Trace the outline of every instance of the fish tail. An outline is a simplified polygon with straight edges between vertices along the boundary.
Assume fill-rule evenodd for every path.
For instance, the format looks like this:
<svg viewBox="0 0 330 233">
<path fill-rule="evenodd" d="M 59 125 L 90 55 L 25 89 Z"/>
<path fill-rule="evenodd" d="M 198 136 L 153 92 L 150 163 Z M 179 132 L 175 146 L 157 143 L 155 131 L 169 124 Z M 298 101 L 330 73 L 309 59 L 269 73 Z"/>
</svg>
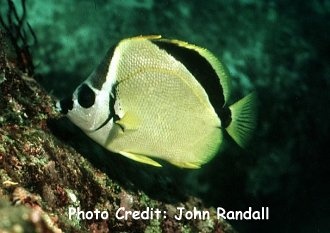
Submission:
<svg viewBox="0 0 330 233">
<path fill-rule="evenodd" d="M 228 133 L 234 140 L 237 144 L 243 148 L 245 147 L 251 137 L 256 126 L 256 93 L 252 92 L 229 107 L 231 114 L 231 121 L 226 130 Z"/>
</svg>

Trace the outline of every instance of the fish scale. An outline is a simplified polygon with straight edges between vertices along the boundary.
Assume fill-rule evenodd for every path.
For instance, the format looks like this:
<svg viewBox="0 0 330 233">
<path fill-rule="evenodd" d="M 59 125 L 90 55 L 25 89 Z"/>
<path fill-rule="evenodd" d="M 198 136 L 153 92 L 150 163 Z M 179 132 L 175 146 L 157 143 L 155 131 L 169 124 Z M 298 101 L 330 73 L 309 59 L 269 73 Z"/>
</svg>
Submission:
<svg viewBox="0 0 330 233">
<path fill-rule="evenodd" d="M 127 157 L 133 160 L 155 166 L 161 166 L 162 160 L 183 168 L 198 168 L 212 159 L 218 152 L 224 140 L 223 131 L 227 131 L 237 144 L 243 147 L 251 136 L 255 126 L 255 94 L 252 93 L 228 107 L 227 102 L 230 92 L 230 81 L 223 65 L 215 56 L 206 49 L 178 40 L 165 39 L 160 36 L 141 36 L 121 40 L 113 50 L 109 50 L 99 67 L 76 90 L 70 98 L 57 103 L 58 108 L 64 113 L 92 139 L 109 150 Z M 225 123 L 223 127 L 221 123 L 223 119 Z"/>
</svg>

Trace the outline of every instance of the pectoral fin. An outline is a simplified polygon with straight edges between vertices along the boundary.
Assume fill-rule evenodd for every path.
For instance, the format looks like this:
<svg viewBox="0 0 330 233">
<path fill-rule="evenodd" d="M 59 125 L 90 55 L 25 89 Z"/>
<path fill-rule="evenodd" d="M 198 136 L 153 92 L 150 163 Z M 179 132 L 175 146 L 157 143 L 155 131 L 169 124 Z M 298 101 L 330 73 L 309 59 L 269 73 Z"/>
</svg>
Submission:
<svg viewBox="0 0 330 233">
<path fill-rule="evenodd" d="M 130 130 L 134 130 L 138 129 L 140 125 L 140 121 L 137 116 L 136 117 L 133 113 L 127 112 L 126 112 L 124 116 L 119 120 L 118 120 L 114 123 L 116 123 L 124 130 L 122 131 Z"/>
<path fill-rule="evenodd" d="M 129 152 L 121 151 L 119 153 L 124 156 L 133 160 L 139 162 L 151 165 L 158 167 L 162 167 L 162 165 L 148 157 L 147 156 L 133 153 Z"/>
</svg>

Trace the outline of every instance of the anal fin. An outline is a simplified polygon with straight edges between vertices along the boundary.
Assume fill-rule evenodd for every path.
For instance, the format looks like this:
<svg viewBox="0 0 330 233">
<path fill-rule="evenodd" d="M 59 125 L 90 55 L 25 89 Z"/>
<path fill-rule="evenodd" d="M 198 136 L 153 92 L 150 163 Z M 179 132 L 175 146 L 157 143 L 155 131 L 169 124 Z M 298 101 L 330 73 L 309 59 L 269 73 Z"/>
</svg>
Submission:
<svg viewBox="0 0 330 233">
<path fill-rule="evenodd" d="M 162 167 L 162 165 L 148 157 L 147 156 L 133 153 L 129 152 L 121 151 L 119 153 L 124 156 L 135 161 L 147 164 L 158 167 Z"/>
<path fill-rule="evenodd" d="M 174 162 L 170 161 L 170 163 L 176 166 L 181 168 L 194 169 L 198 169 L 200 168 L 200 164 L 196 163 L 188 162 Z"/>
</svg>

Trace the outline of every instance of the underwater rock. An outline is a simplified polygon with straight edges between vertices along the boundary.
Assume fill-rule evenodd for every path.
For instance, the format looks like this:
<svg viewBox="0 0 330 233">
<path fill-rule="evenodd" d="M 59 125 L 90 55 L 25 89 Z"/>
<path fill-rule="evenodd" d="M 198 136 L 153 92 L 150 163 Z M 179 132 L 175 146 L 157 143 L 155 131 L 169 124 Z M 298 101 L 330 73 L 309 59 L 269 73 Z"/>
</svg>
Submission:
<svg viewBox="0 0 330 233">
<path fill-rule="evenodd" d="M 200 200 L 192 197 L 180 203 L 168 203 L 152 199 L 142 192 L 127 190 L 103 172 L 95 168 L 86 158 L 65 142 L 54 136 L 49 126 L 49 119 L 56 119 L 60 117 L 54 107 L 54 101 L 50 95 L 44 91 L 31 75 L 27 75 L 27 71 L 34 71 L 21 64 L 19 59 L 8 62 L 8 50 L 11 46 L 12 41 L 7 39 L 8 31 L 0 31 L 1 36 L 0 59 L 1 80 L 0 87 L 0 209 L 0 232 L 35 232 L 161 232 L 235 232 L 233 228 L 221 218 L 217 220 L 214 208 L 206 208 Z M 209 220 L 202 220 L 176 221 L 173 215 L 165 218 L 146 220 L 134 220 L 130 218 L 121 221 L 115 214 L 121 206 L 129 210 L 144 210 L 148 207 L 163 210 L 169 213 L 179 205 L 189 210 L 196 205 L 200 211 L 207 211 L 211 214 Z M 70 207 L 79 208 L 85 211 L 102 210 L 110 212 L 108 220 L 69 218 L 68 213 Z M 20 52 L 28 53 L 28 49 Z"/>
</svg>

